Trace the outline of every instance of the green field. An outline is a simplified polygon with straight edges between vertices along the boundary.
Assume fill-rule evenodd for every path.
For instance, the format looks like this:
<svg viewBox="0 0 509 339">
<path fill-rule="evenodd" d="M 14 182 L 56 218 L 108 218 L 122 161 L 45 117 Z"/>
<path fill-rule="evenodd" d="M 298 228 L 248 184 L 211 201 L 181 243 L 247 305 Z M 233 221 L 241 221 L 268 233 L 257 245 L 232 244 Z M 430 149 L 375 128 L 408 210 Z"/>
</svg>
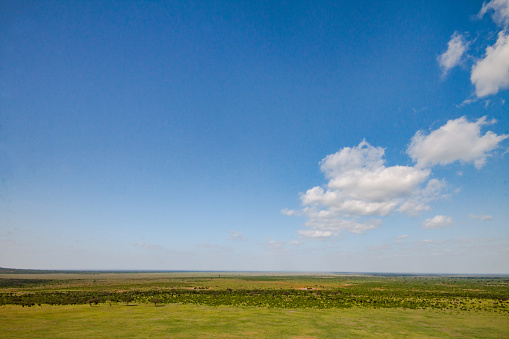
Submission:
<svg viewBox="0 0 509 339">
<path fill-rule="evenodd" d="M 377 275 L 325 274 L 202 273 L 150 273 L 128 272 L 121 273 L 81 272 L 16 272 L 0 273 L 0 337 L 160 337 L 293 338 L 382 337 L 438 337 L 509 338 L 509 276 Z"/>
<path fill-rule="evenodd" d="M 305 309 L 285 309 L 254 307 L 237 307 L 170 304 L 155 307 L 147 304 L 140 304 L 135 306 L 115 305 L 103 305 L 91 307 L 87 305 L 68 306 L 46 306 L 27 308 L 16 306 L 0 306 L 0 326 L 3 337 L 31 338 L 46 337 L 168 337 L 194 338 L 198 337 L 251 338 L 331 338 L 365 336 L 394 337 L 438 337 L 485 338 L 506 338 L 509 331 L 509 319 L 506 315 L 469 312 L 454 314 L 443 312 L 419 310 L 375 309 L 358 308 L 317 310 Z"/>
</svg>

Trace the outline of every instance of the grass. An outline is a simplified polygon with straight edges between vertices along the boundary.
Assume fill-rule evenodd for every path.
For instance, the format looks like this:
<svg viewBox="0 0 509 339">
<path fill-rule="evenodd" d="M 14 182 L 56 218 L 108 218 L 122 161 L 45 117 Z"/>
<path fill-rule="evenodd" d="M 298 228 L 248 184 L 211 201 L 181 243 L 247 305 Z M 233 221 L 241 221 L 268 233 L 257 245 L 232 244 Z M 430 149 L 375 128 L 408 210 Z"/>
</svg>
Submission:
<svg viewBox="0 0 509 339">
<path fill-rule="evenodd" d="M 509 338 L 509 276 L 471 276 L 411 275 L 293 274 L 178 272 L 54 272 L 0 272 L 0 338 L 35 338 L 114 337 L 229 338 L 334 338 L 363 337 L 412 338 L 447 337 L 470 338 Z M 165 304 L 155 306 L 149 301 L 153 298 L 161 299 Z M 133 297 L 129 306 L 121 301 L 127 296 Z"/>
<path fill-rule="evenodd" d="M 458 312 L 452 313 L 430 310 L 374 309 L 360 308 L 319 310 L 305 309 L 282 309 L 250 307 L 216 307 L 193 305 L 169 304 L 158 306 L 143 304 L 128 306 L 117 304 L 110 306 L 103 304 L 91 307 L 87 305 L 46 306 L 26 308 L 10 305 L 0 306 L 0 338 L 35 338 L 50 337 L 59 338 L 82 337 L 165 337 L 192 338 L 291 338 L 412 337 L 506 338 L 509 333 L 509 319 L 506 315 L 478 312 Z"/>
</svg>

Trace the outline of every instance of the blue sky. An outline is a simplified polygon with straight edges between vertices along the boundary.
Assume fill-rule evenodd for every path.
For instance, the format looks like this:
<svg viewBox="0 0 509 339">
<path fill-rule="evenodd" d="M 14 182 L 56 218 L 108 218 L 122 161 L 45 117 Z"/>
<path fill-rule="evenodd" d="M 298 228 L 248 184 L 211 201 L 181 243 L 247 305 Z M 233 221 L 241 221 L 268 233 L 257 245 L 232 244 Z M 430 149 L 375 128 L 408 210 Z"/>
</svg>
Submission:
<svg viewBox="0 0 509 339">
<path fill-rule="evenodd" d="M 62 269 L 265 270 L 463 273 L 509 273 L 509 0 L 494 1 L 329 1 L 319 2 L 284 1 L 124 2 L 0 1 L 0 267 Z"/>
</svg>

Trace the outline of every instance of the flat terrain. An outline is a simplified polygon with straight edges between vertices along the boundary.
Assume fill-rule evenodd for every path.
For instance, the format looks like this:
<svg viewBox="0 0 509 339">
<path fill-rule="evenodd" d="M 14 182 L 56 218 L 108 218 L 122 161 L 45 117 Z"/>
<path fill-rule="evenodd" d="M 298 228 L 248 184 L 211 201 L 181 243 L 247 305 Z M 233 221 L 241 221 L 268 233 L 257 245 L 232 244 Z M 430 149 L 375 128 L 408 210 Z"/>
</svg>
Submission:
<svg viewBox="0 0 509 339">
<path fill-rule="evenodd" d="M 90 307 L 86 305 L 46 306 L 26 308 L 8 305 L 0 307 L 0 331 L 2 337 L 12 338 L 65 337 L 157 337 L 204 338 L 338 338 L 371 336 L 376 337 L 412 337 L 506 338 L 509 331 L 509 319 L 506 315 L 469 312 L 454 314 L 445 312 L 418 310 L 352 308 L 319 310 L 303 309 L 290 310 L 277 308 L 210 306 L 171 304 L 160 306 L 145 304 L 127 306 L 119 304 L 110 306 L 104 305 Z"/>
<path fill-rule="evenodd" d="M 102 272 L 42 272 L 20 271 L 4 273 L 0 270 L 0 337 L 165 337 L 193 338 L 197 337 L 252 338 L 274 337 L 293 338 L 380 337 L 413 337 L 508 338 L 509 334 L 509 276 L 379 275 L 325 274 L 223 273 L 177 272 L 173 273 Z"/>
</svg>

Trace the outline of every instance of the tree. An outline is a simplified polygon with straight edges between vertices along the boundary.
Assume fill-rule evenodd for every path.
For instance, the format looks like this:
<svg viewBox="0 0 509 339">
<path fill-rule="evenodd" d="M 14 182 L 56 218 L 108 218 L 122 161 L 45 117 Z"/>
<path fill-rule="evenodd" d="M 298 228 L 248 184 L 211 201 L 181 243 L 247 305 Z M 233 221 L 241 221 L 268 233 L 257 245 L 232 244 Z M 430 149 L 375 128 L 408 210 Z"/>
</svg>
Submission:
<svg viewBox="0 0 509 339">
<path fill-rule="evenodd" d="M 157 306 L 157 303 L 161 303 L 162 302 L 160 298 L 157 298 L 155 297 L 151 299 L 150 302 L 155 304 L 153 305 L 156 306 Z"/>
</svg>

